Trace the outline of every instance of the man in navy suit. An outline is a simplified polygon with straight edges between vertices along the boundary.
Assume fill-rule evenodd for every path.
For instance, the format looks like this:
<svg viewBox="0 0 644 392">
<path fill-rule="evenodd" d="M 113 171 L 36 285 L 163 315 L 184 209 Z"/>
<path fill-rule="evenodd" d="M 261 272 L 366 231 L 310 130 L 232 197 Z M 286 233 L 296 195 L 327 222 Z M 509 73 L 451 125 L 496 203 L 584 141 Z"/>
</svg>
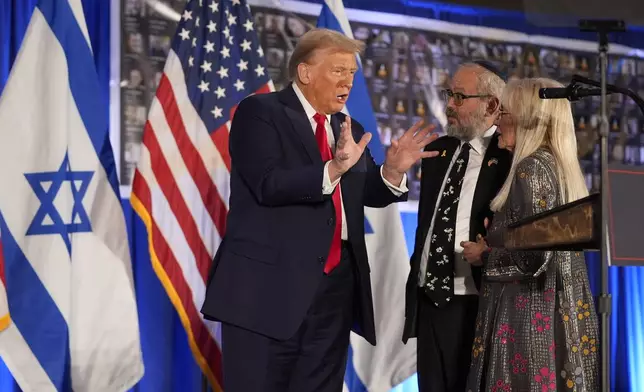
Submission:
<svg viewBox="0 0 644 392">
<path fill-rule="evenodd" d="M 213 262 L 202 312 L 207 318 L 222 321 L 224 390 L 230 392 L 277 391 L 282 392 L 341 391 L 351 329 L 372 344 L 376 344 L 369 266 L 364 236 L 364 207 L 382 207 L 407 198 L 406 173 L 420 158 L 437 156 L 436 152 L 422 151 L 435 138 L 429 126 L 421 130 L 418 123 L 391 145 L 383 165 L 376 165 L 366 147 L 371 137 L 359 123 L 342 114 L 357 68 L 356 55 L 362 51 L 363 44 L 331 30 L 313 29 L 300 38 L 289 62 L 289 73 L 293 83 L 279 92 L 248 97 L 240 103 L 233 119 L 230 137 L 230 153 L 232 161 L 230 206 L 226 234 Z"/>
</svg>

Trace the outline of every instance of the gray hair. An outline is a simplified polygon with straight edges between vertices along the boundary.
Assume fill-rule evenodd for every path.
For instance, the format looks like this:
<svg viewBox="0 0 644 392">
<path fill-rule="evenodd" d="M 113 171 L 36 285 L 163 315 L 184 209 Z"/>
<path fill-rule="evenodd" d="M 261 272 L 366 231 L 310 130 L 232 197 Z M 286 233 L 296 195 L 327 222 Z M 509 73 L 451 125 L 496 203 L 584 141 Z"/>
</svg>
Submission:
<svg viewBox="0 0 644 392">
<path fill-rule="evenodd" d="M 500 99 L 506 84 L 499 76 L 482 66 L 475 63 L 465 63 L 461 67 L 473 68 L 476 70 L 478 79 L 477 90 L 477 94 L 488 94 Z"/>
<path fill-rule="evenodd" d="M 497 75 L 489 71 L 485 70 L 485 71 L 480 73 L 478 77 L 478 82 L 477 89 L 479 94 L 487 94 L 491 95 L 500 99 L 501 97 L 506 83 Z"/>
</svg>

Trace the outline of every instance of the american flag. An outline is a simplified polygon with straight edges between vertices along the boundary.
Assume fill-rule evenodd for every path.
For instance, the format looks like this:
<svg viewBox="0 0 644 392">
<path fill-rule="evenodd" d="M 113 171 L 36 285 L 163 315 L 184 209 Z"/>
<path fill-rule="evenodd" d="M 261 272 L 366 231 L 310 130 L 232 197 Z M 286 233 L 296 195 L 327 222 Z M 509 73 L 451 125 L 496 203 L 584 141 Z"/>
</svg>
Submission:
<svg viewBox="0 0 644 392">
<path fill-rule="evenodd" d="M 219 324 L 205 321 L 200 311 L 205 295 L 209 267 L 224 234 L 229 203 L 229 183 L 231 163 L 228 148 L 229 132 L 233 115 L 239 102 L 250 94 L 271 92 L 273 88 L 248 4 L 243 0 L 190 0 L 182 14 L 144 130 L 140 159 L 133 179 L 131 203 L 147 227 L 153 267 L 177 311 L 187 332 L 189 343 L 195 358 L 214 390 L 222 390 L 221 349 Z"/>
</svg>

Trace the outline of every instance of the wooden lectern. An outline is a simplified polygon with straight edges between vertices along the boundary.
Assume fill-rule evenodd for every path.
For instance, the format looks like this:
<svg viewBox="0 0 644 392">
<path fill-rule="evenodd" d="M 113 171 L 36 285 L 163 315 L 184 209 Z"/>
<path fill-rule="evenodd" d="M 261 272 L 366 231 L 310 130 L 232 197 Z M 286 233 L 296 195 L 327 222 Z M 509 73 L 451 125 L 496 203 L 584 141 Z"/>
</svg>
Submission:
<svg viewBox="0 0 644 392">
<path fill-rule="evenodd" d="M 599 192 L 582 199 L 527 218 L 509 226 L 501 243 L 489 245 L 514 250 L 540 250 L 599 251 L 601 246 L 601 198 Z M 644 168 L 610 163 L 607 171 L 608 193 L 608 224 L 610 251 L 609 264 L 623 266 L 644 266 L 644 211 L 641 207 L 641 195 L 644 195 Z"/>
<path fill-rule="evenodd" d="M 527 218 L 508 226 L 502 244 L 490 244 L 494 246 L 501 246 L 511 250 L 565 250 L 572 251 L 599 250 L 601 241 L 601 204 L 599 192 L 576 201 Z"/>
</svg>

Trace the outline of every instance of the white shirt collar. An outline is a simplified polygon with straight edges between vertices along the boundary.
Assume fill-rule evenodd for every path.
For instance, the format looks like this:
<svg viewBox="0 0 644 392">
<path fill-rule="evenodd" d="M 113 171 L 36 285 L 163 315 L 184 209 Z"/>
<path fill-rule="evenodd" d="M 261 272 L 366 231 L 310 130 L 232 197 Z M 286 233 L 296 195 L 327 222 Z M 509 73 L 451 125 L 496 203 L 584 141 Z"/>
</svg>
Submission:
<svg viewBox="0 0 644 392">
<path fill-rule="evenodd" d="M 308 119 L 311 120 L 317 112 L 308 101 L 305 97 L 301 90 L 295 82 L 293 81 L 292 86 L 295 92 L 295 93 L 303 107 Z M 330 125 L 330 118 L 331 116 L 327 114 L 326 117 Z"/>
<path fill-rule="evenodd" d="M 482 155 L 484 154 L 496 130 L 496 125 L 491 126 L 482 136 L 474 139 L 469 142 L 471 148 L 479 154 Z M 465 143 L 461 142 L 461 146 Z"/>
</svg>

